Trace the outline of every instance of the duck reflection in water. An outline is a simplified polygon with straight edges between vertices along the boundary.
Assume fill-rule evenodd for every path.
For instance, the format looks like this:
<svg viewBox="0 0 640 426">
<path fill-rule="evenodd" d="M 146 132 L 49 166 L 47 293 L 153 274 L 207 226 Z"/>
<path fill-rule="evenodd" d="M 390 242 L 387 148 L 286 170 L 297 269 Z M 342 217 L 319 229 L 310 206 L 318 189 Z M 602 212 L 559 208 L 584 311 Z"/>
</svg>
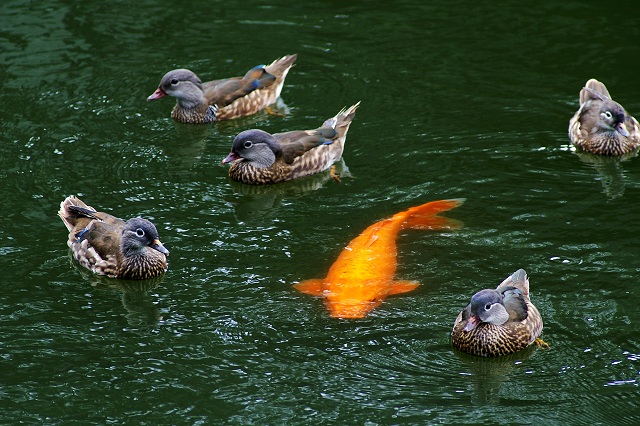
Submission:
<svg viewBox="0 0 640 426">
<path fill-rule="evenodd" d="M 233 198 L 227 198 L 226 202 L 234 206 L 236 219 L 243 222 L 250 222 L 277 215 L 278 210 L 284 200 L 301 197 L 313 192 L 333 183 L 337 183 L 352 176 L 343 158 L 334 164 L 332 169 L 313 175 L 276 185 L 268 185 L 258 186 L 242 184 L 234 181 L 229 181 L 234 193 Z"/>
<path fill-rule="evenodd" d="M 626 184 L 626 179 L 622 162 L 626 161 L 637 156 L 639 152 L 635 151 L 624 155 L 613 157 L 597 155 L 587 152 L 576 150 L 575 154 L 579 157 L 581 161 L 590 166 L 597 171 L 598 175 L 597 180 L 600 180 L 604 193 L 608 199 L 615 199 L 623 196 Z"/>
<path fill-rule="evenodd" d="M 468 380 L 468 388 L 470 388 L 471 402 L 476 405 L 494 404 L 500 402 L 500 389 L 503 383 L 508 382 L 512 373 L 524 367 L 523 361 L 529 359 L 536 351 L 536 346 L 529 346 L 529 347 L 517 353 L 499 357 L 487 358 L 483 358 L 467 354 L 458 350 L 453 351 L 463 365 L 469 371 L 462 371 L 458 374 Z"/>
<path fill-rule="evenodd" d="M 142 332 L 149 331 L 157 327 L 160 322 L 163 318 L 161 309 L 150 293 L 161 285 L 165 275 L 145 280 L 131 280 L 113 279 L 102 276 L 95 275 L 84 269 L 77 269 L 80 274 L 90 283 L 92 288 L 105 292 L 120 291 L 122 306 L 126 309 L 125 317 L 130 328 Z"/>
</svg>

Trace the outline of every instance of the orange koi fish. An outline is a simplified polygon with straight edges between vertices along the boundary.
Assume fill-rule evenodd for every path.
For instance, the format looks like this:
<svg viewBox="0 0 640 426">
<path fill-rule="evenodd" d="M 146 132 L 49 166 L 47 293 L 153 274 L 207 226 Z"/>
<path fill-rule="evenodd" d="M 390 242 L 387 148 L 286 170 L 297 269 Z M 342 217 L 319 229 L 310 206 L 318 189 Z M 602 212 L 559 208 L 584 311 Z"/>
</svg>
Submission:
<svg viewBox="0 0 640 426">
<path fill-rule="evenodd" d="M 397 266 L 396 236 L 400 230 L 412 228 L 433 230 L 456 229 L 461 226 L 461 222 L 436 215 L 440 213 L 457 207 L 463 203 L 464 199 L 452 199 L 435 201 L 414 207 L 371 225 L 357 237 L 351 241 L 331 267 L 325 278 L 306 280 L 294 285 L 296 289 L 304 293 L 324 298 L 324 302 L 332 317 L 339 318 L 363 318 L 388 296 L 408 292 L 419 286 L 419 282 L 394 280 Z"/>
</svg>

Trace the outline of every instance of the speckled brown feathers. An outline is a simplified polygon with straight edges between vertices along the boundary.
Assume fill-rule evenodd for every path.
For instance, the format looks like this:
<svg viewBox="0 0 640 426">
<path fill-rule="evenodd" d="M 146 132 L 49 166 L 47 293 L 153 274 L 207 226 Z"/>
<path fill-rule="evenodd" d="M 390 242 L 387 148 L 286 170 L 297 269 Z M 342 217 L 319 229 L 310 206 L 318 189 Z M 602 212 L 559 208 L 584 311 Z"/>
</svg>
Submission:
<svg viewBox="0 0 640 426">
<path fill-rule="evenodd" d="M 317 173 L 330 168 L 332 164 L 341 158 L 348 129 L 355 115 L 359 103 L 341 111 L 335 116 L 325 121 L 322 127 L 314 130 L 294 131 L 283 133 L 271 134 L 255 129 L 248 130 L 241 133 L 235 138 L 230 154 L 224 159 L 222 163 L 231 163 L 228 176 L 233 180 L 247 184 L 260 185 L 276 183 L 290 180 Z"/>
<path fill-rule="evenodd" d="M 125 221 L 103 212 L 98 212 L 74 196 L 69 196 L 61 203 L 58 214 L 63 221 L 69 232 L 67 243 L 71 250 L 75 259 L 84 267 L 97 274 L 126 279 L 145 279 L 155 277 L 164 273 L 168 267 L 166 257 L 169 253 L 160 241 L 155 226 L 146 219 L 136 218 Z"/>
<path fill-rule="evenodd" d="M 268 66 L 258 66 L 251 69 L 242 77 L 227 78 L 203 83 L 197 75 L 188 69 L 178 69 L 168 72 L 162 79 L 157 89 L 147 100 L 155 100 L 168 95 L 176 98 L 176 102 L 171 115 L 174 120 L 185 123 L 200 124 L 232 119 L 253 114 L 274 103 L 280 95 L 286 76 L 298 57 L 294 54 L 276 60 Z"/>
<path fill-rule="evenodd" d="M 506 279 L 494 290 L 486 290 L 476 293 L 469 304 L 456 318 L 451 336 L 453 346 L 462 351 L 474 355 L 487 357 L 500 356 L 513 353 L 530 346 L 540 335 L 543 328 L 543 324 L 540 314 L 529 298 L 529 282 L 525 271 L 520 269 Z M 475 313 L 479 311 L 493 309 L 495 304 L 506 316 L 498 320 L 489 319 L 485 320 L 478 319 Z M 494 301 L 489 302 L 489 297 L 497 297 Z M 477 302 L 481 306 L 474 306 Z"/>
<path fill-rule="evenodd" d="M 531 336 L 531 332 L 526 326 L 524 327 L 519 323 L 508 323 L 504 325 L 496 325 L 484 323 L 470 332 L 466 332 L 462 331 L 463 326 L 459 325 L 454 330 L 452 337 L 453 346 L 462 351 L 474 355 L 487 357 L 500 356 L 513 353 L 528 347 L 533 341 L 529 342 Z"/>
<path fill-rule="evenodd" d="M 580 93 L 580 107 L 569 122 L 569 136 L 572 143 L 583 150 L 599 155 L 620 156 L 636 150 L 640 144 L 640 126 L 637 120 L 626 112 L 623 107 L 612 99 L 604 84 L 594 79 L 590 79 Z"/>
</svg>

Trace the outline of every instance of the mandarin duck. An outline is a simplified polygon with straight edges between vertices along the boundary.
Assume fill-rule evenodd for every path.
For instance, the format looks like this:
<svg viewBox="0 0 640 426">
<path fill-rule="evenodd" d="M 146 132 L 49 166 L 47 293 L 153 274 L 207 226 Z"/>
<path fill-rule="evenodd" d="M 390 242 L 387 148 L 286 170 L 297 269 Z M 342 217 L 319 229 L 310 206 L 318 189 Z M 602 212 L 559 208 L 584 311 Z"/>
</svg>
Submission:
<svg viewBox="0 0 640 426">
<path fill-rule="evenodd" d="M 176 69 L 165 74 L 155 92 L 147 98 L 148 101 L 159 99 L 167 95 L 175 97 L 177 101 L 170 116 L 175 120 L 184 123 L 200 124 L 232 119 L 253 114 L 273 104 L 279 97 L 283 87 L 286 76 L 297 58 L 296 54 L 285 56 L 276 60 L 268 66 L 260 65 L 251 69 L 242 77 L 227 78 L 203 83 L 197 75 L 188 69 Z"/>
<path fill-rule="evenodd" d="M 166 271 L 168 250 L 160 242 L 157 229 L 151 222 L 140 217 L 125 221 L 106 213 L 97 211 L 74 196 L 68 196 L 60 205 L 58 214 L 69 231 L 68 244 L 76 260 L 84 267 L 97 274 L 114 278 L 129 279 L 147 279 L 161 275 Z"/>
<path fill-rule="evenodd" d="M 456 318 L 451 336 L 451 340 L 454 347 L 463 352 L 478 356 L 490 357 L 506 355 L 522 350 L 535 342 L 542 347 L 549 347 L 539 337 L 543 328 L 543 323 L 539 312 L 529 299 L 529 282 L 526 272 L 520 269 L 504 280 L 496 289 L 488 289 L 482 290 L 473 295 L 470 302 L 460 313 Z"/>
<path fill-rule="evenodd" d="M 233 142 L 231 152 L 221 163 L 231 163 L 228 176 L 233 180 L 247 184 L 260 185 L 282 182 L 321 172 L 329 168 L 341 158 L 344 148 L 347 132 L 360 102 L 342 110 L 335 116 L 325 121 L 322 126 L 314 130 L 303 130 L 272 134 L 256 129 L 245 130 L 237 135 Z"/>
<path fill-rule="evenodd" d="M 640 126 L 637 120 L 628 114 L 626 110 L 618 103 L 613 101 L 604 84 L 594 79 L 590 79 L 580 93 L 580 108 L 570 120 L 569 129 L 569 136 L 572 144 L 584 150 L 595 154 L 613 156 L 620 156 L 636 150 L 640 143 Z"/>
</svg>

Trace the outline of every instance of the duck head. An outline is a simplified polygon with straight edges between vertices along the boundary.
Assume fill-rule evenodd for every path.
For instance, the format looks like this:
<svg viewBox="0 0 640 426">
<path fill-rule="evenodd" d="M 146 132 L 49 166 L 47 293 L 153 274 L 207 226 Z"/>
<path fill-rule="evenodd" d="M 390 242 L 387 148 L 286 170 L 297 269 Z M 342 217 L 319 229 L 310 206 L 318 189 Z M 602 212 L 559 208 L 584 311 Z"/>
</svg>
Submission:
<svg viewBox="0 0 640 426">
<path fill-rule="evenodd" d="M 278 157 L 281 153 L 281 148 L 278 142 L 274 136 L 264 131 L 257 129 L 252 129 L 241 132 L 233 141 L 231 153 L 222 161 L 222 165 L 237 160 L 242 159 L 248 162 L 252 165 L 258 168 L 267 168 L 273 165 Z"/>
<path fill-rule="evenodd" d="M 467 323 L 464 328 L 464 331 L 471 331 L 482 323 L 487 323 L 497 325 L 503 324 L 509 320 L 509 315 L 503 303 L 503 297 L 501 293 L 495 290 L 490 289 L 486 289 L 478 292 L 472 296 L 470 303 L 467 308 L 468 315 Z"/>
</svg>

